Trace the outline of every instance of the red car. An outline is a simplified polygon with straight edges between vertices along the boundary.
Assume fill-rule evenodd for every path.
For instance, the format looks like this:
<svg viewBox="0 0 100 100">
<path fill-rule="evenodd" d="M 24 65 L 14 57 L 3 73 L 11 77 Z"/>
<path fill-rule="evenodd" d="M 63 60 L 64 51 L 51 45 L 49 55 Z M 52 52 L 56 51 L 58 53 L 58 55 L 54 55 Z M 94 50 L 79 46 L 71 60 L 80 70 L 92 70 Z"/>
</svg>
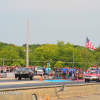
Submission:
<svg viewBox="0 0 100 100">
<path fill-rule="evenodd" d="M 99 82 L 100 80 L 100 72 L 97 70 L 87 70 L 89 71 L 85 74 L 84 75 L 85 82 L 95 81 Z"/>
</svg>

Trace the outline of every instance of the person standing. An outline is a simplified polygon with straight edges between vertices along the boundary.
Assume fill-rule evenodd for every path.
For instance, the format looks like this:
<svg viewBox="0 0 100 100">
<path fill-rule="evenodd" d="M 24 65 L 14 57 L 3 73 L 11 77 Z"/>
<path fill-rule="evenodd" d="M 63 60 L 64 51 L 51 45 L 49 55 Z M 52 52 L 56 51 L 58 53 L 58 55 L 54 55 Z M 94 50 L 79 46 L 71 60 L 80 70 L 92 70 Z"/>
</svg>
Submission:
<svg viewBox="0 0 100 100">
<path fill-rule="evenodd" d="M 55 74 L 55 66 L 53 69 L 53 77 Z"/>
<path fill-rule="evenodd" d="M 37 76 L 37 66 L 35 66 L 35 73 Z"/>
<path fill-rule="evenodd" d="M 72 78 L 72 73 L 73 71 L 71 67 L 69 69 L 69 75 L 70 81 Z"/>
<path fill-rule="evenodd" d="M 45 66 L 43 69 L 43 75 L 45 79 Z"/>
<path fill-rule="evenodd" d="M 0 65 L 0 72 L 1 74 L 1 69 L 2 67 Z"/>
<path fill-rule="evenodd" d="M 46 66 L 45 70 L 45 74 L 47 78 L 48 72 L 48 68 Z"/>
<path fill-rule="evenodd" d="M 62 69 L 62 73 L 63 79 L 65 79 L 67 72 L 67 68 L 64 66 Z"/>
<path fill-rule="evenodd" d="M 3 71 L 3 73 L 6 73 L 6 66 L 4 66 Z"/>
<path fill-rule="evenodd" d="M 72 80 L 74 80 L 75 71 L 76 71 L 75 67 L 73 67 L 72 72 Z"/>
<path fill-rule="evenodd" d="M 18 67 L 16 65 L 16 70 L 18 70 Z"/>
</svg>

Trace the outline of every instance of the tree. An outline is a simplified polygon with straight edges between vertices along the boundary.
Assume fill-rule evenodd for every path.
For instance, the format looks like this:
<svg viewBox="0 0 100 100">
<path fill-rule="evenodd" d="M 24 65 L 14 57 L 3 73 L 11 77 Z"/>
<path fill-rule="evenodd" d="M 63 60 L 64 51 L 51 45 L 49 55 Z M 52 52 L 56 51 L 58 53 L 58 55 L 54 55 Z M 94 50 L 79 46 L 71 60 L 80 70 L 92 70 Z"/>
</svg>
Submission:
<svg viewBox="0 0 100 100">
<path fill-rule="evenodd" d="M 54 66 L 58 68 L 60 67 L 63 68 L 64 64 L 63 65 L 62 61 L 57 61 Z"/>
</svg>

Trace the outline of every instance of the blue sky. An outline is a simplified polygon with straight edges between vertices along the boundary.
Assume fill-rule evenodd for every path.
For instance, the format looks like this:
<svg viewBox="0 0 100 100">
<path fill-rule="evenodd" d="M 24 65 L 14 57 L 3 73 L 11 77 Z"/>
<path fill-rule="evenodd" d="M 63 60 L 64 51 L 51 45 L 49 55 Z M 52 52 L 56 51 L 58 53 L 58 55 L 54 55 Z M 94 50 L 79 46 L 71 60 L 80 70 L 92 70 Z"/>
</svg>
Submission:
<svg viewBox="0 0 100 100">
<path fill-rule="evenodd" d="M 27 18 L 29 18 L 29 44 L 47 44 L 45 43 L 52 44 L 57 44 L 57 40 L 66 42 L 65 43 L 69 42 L 72 44 L 76 45 L 85 46 L 86 36 L 88 37 L 93 44 L 97 47 L 100 45 L 100 40 L 99 42 L 100 34 L 100 0 L 0 0 L 0 42 L 15 44 L 16 45 L 21 46 L 26 43 L 27 39 Z"/>
</svg>

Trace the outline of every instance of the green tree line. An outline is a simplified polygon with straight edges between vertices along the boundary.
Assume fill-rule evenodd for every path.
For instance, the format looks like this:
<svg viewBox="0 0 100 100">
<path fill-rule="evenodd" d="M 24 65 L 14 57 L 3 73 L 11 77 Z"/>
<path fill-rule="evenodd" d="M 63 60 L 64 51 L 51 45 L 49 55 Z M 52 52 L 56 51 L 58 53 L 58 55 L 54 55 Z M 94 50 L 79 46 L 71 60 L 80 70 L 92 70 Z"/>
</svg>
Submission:
<svg viewBox="0 0 100 100">
<path fill-rule="evenodd" d="M 99 66 L 100 66 L 100 46 L 96 48 L 98 49 L 96 50 L 91 50 L 82 46 L 72 44 L 69 42 L 65 44 L 63 41 L 58 41 L 57 44 L 37 44 L 29 45 L 29 50 L 32 52 L 29 52 L 29 65 L 32 66 L 47 66 L 47 63 L 49 59 L 50 61 L 51 68 L 56 67 L 60 67 L 67 66 L 65 67 L 73 66 L 79 68 L 88 69 L 91 65 L 96 64 Z M 0 65 L 6 64 L 4 65 L 7 66 L 22 65 L 26 66 L 26 51 L 25 53 L 26 48 L 26 44 L 24 44 L 21 46 L 17 46 L 13 44 L 9 44 L 1 42 L 0 43 Z"/>
</svg>

